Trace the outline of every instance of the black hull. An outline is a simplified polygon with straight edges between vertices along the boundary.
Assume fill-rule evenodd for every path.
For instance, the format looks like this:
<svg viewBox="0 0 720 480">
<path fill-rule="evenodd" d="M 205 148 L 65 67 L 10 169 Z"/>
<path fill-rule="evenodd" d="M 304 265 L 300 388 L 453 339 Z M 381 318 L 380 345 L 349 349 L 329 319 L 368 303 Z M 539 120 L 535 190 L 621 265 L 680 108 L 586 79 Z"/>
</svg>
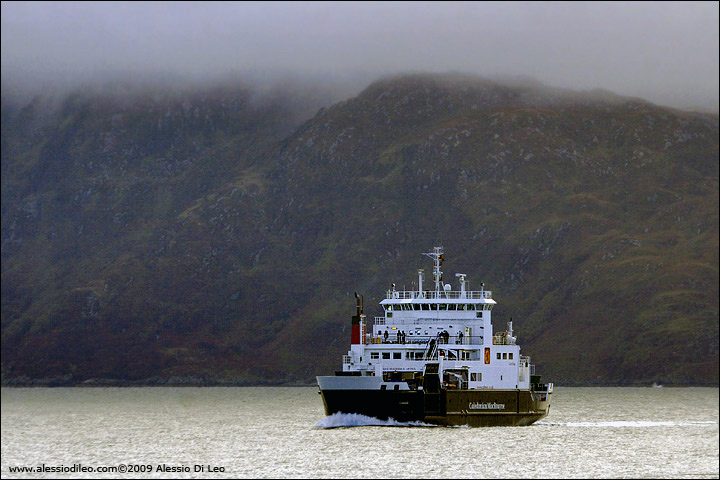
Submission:
<svg viewBox="0 0 720 480">
<path fill-rule="evenodd" d="M 338 413 L 354 413 L 385 420 L 391 418 L 400 422 L 417 421 L 429 424 L 446 426 L 465 425 L 472 427 L 497 426 L 527 426 L 546 416 L 549 410 L 549 399 L 545 394 L 532 393 L 528 390 L 441 390 L 437 393 L 426 393 L 421 390 L 375 390 L 360 389 L 356 390 L 321 390 L 326 416 Z"/>
</svg>

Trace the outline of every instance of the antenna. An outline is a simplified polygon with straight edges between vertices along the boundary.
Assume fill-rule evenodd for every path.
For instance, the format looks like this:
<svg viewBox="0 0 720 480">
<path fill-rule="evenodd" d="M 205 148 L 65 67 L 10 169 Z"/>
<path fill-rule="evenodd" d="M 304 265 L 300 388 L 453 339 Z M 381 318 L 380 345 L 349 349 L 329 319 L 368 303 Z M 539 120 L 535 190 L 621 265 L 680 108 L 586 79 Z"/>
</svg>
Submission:
<svg viewBox="0 0 720 480">
<path fill-rule="evenodd" d="M 434 247 L 433 252 L 429 253 L 424 253 L 422 254 L 428 256 L 433 259 L 433 279 L 435 283 L 435 291 L 438 295 L 440 290 L 440 285 L 442 282 L 442 272 L 440 268 L 444 260 L 443 247 Z"/>
</svg>

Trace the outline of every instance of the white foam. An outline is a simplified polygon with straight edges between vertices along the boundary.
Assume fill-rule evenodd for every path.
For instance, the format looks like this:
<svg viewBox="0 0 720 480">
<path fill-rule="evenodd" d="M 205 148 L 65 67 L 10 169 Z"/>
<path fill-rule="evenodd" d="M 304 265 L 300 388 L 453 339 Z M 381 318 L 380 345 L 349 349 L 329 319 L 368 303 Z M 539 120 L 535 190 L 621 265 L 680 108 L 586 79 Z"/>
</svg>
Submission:
<svg viewBox="0 0 720 480">
<path fill-rule="evenodd" d="M 316 423 L 314 427 L 328 429 L 330 428 L 368 426 L 382 426 L 405 427 L 431 427 L 436 426 L 417 421 L 400 422 L 391 418 L 384 420 L 360 414 L 335 413 Z"/>
</svg>

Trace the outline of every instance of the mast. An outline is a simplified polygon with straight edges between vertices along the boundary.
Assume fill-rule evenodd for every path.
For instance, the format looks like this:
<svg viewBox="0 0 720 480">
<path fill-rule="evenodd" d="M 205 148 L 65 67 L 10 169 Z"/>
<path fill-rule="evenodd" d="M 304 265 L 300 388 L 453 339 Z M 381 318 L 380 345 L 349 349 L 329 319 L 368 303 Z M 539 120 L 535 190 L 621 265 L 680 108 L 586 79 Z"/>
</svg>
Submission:
<svg viewBox="0 0 720 480">
<path fill-rule="evenodd" d="M 442 282 L 442 272 L 440 268 L 444 260 L 443 247 L 434 247 L 433 252 L 429 253 L 424 253 L 422 254 L 428 256 L 433 259 L 433 278 L 435 285 L 436 299 L 439 294 L 440 290 L 440 285 Z"/>
</svg>

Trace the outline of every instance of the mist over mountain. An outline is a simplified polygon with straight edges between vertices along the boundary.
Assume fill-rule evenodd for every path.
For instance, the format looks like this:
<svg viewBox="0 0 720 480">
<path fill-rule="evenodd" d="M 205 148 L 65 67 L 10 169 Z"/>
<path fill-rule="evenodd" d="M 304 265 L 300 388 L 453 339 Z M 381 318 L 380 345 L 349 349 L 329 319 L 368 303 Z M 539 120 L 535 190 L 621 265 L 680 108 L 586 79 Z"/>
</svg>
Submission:
<svg viewBox="0 0 720 480">
<path fill-rule="evenodd" d="M 483 281 L 498 303 L 492 315 L 497 329 L 512 317 L 524 354 L 531 355 L 544 377 L 559 384 L 718 384 L 718 115 L 676 110 L 604 91 L 580 92 L 549 87 L 527 78 L 490 79 L 468 74 L 416 74 L 386 76 L 349 95 L 341 83 L 229 81 L 212 85 L 115 84 L 78 89 L 58 96 L 22 96 L 2 90 L 2 384 L 67 384 L 107 382 L 252 384 L 313 381 L 314 375 L 335 371 L 348 346 L 355 291 L 364 295 L 368 317 L 381 313 L 376 306 L 390 283 L 411 285 L 417 268 L 429 268 L 421 253 L 438 244 L 446 249 L 446 281 L 462 271 L 474 286 Z"/>
<path fill-rule="evenodd" d="M 602 88 L 626 96 L 640 97 L 662 106 L 718 112 L 719 54 L 718 2 L 360 2 L 136 2 L 1 2 L 0 70 L 5 81 L 11 75 L 21 79 L 25 87 L 41 85 L 44 89 L 123 77 L 143 81 L 151 75 L 170 81 L 212 82 L 229 75 L 285 78 L 289 75 L 338 78 L 345 83 L 359 81 L 351 97 L 380 75 L 413 71 L 433 72 L 462 71 L 479 75 L 532 76 L 547 84 L 580 90 Z"/>
</svg>

